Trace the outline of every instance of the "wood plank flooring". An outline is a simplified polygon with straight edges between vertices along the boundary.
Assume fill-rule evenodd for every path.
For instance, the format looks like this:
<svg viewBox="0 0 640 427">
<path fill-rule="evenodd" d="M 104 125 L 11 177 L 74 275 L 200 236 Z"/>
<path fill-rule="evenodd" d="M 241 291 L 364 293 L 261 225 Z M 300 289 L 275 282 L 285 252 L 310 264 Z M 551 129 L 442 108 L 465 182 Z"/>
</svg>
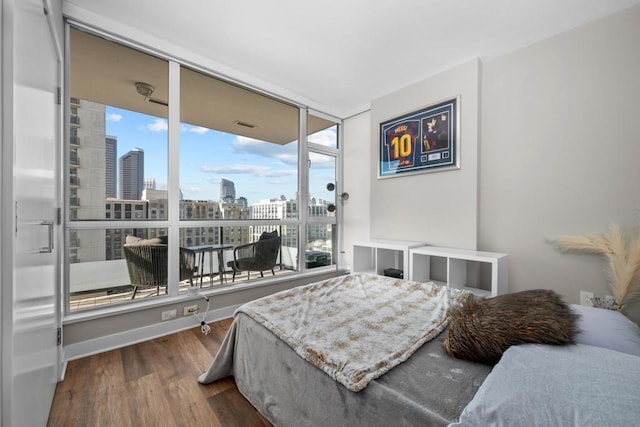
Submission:
<svg viewBox="0 0 640 427">
<path fill-rule="evenodd" d="M 122 426 L 220 426 L 267 427 L 272 425 L 256 411 L 238 391 L 231 377 L 212 384 L 202 385 L 197 382 L 197 377 L 209 367 L 231 323 L 231 318 L 210 324 L 212 331 L 209 335 L 202 334 L 199 327 L 134 345 L 69 362 L 64 381 L 57 384 L 48 422 L 49 427 Z"/>
</svg>

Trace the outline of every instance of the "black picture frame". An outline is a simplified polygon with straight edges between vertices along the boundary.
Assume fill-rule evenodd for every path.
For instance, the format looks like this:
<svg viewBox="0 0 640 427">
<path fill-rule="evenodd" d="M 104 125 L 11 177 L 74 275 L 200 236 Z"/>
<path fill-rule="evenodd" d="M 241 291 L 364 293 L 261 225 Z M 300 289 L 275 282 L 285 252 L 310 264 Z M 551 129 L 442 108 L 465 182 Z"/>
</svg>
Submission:
<svg viewBox="0 0 640 427">
<path fill-rule="evenodd" d="M 378 178 L 387 178 L 410 174 L 459 169 L 459 118 L 458 109 L 461 97 L 457 96 L 380 123 L 380 130 Z"/>
</svg>

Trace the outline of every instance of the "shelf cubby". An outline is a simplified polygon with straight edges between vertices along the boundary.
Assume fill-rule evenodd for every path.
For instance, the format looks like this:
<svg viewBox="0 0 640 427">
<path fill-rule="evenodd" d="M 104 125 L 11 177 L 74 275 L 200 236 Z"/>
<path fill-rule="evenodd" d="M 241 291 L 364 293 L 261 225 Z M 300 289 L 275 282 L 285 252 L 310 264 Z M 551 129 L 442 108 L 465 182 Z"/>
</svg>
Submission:
<svg viewBox="0 0 640 427">
<path fill-rule="evenodd" d="M 454 288 L 468 289 L 478 296 L 487 297 L 508 293 L 508 254 L 432 246 L 412 247 L 409 252 L 409 279 L 414 281 L 425 282 L 433 281 Z"/>
<path fill-rule="evenodd" d="M 352 252 L 353 256 L 352 265 L 352 270 L 354 273 L 358 272 L 371 273 L 380 275 L 384 275 L 384 270 L 391 268 L 403 271 L 405 278 L 407 278 L 407 272 L 409 268 L 409 249 L 424 246 L 424 243 L 419 242 L 380 240 L 354 242 Z"/>
</svg>

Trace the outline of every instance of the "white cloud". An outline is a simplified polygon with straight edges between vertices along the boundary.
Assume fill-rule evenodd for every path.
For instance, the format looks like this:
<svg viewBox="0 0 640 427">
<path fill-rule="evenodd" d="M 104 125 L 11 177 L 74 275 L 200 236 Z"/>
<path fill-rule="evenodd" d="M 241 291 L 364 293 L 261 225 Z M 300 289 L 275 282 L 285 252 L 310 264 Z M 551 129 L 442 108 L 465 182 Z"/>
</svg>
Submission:
<svg viewBox="0 0 640 427">
<path fill-rule="evenodd" d="M 288 165 L 297 166 L 298 160 L 297 152 L 296 154 L 291 154 L 283 153 L 273 157 L 284 163 Z"/>
<path fill-rule="evenodd" d="M 122 115 L 115 113 L 111 113 L 106 116 L 106 120 L 109 121 L 115 122 L 119 122 L 123 117 Z"/>
<path fill-rule="evenodd" d="M 330 128 L 317 132 L 313 134 L 308 137 L 309 142 L 315 143 L 321 145 L 329 147 L 336 147 L 336 143 L 337 137 L 336 133 L 335 128 Z"/>
<path fill-rule="evenodd" d="M 292 143 L 281 145 L 262 141 L 242 136 L 237 136 L 233 143 L 233 147 L 234 151 L 244 153 L 256 155 L 269 158 L 273 158 L 278 160 L 285 164 L 294 166 L 297 165 L 297 144 Z"/>
<path fill-rule="evenodd" d="M 201 188 L 203 187 L 195 186 L 188 186 L 184 188 L 180 188 L 184 195 L 185 194 L 200 194 L 205 192 L 205 189 Z"/>
<path fill-rule="evenodd" d="M 335 158 L 331 156 L 326 155 L 313 152 L 309 152 L 309 158 L 312 167 L 317 168 L 331 168 L 335 169 Z"/>
<path fill-rule="evenodd" d="M 262 177 L 275 177 L 294 176 L 298 173 L 296 169 L 282 170 L 276 170 L 269 168 L 271 167 L 256 165 L 239 165 L 217 166 L 204 166 L 200 168 L 203 172 L 221 174 L 247 174 Z"/>
<path fill-rule="evenodd" d="M 168 124 L 166 120 L 162 119 L 155 119 L 154 123 L 146 125 L 147 129 L 156 132 L 168 131 Z"/>
<path fill-rule="evenodd" d="M 210 129 L 204 127 L 183 125 L 182 127 L 182 131 L 185 132 L 189 132 L 198 134 L 202 134 L 207 133 Z"/>
</svg>

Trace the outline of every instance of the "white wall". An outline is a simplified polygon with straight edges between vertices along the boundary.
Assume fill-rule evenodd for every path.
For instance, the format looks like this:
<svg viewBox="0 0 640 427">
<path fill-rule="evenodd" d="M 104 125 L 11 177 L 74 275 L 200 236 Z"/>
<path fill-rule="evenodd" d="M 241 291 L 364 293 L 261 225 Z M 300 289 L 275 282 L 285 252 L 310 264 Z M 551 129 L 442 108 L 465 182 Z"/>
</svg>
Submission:
<svg viewBox="0 0 640 427">
<path fill-rule="evenodd" d="M 478 105 L 480 61 L 473 60 L 440 74 L 373 101 L 371 105 L 371 156 L 369 173 L 371 180 L 371 237 L 376 238 L 396 240 L 422 241 L 430 244 L 472 249 L 476 248 L 477 241 L 478 131 Z M 458 95 L 460 96 L 460 147 L 461 169 L 382 179 L 377 179 L 379 123 L 384 121 Z"/>
<path fill-rule="evenodd" d="M 545 237 L 588 233 L 601 234 L 611 222 L 629 225 L 638 223 L 640 203 L 640 139 L 638 129 L 640 104 L 640 6 L 625 11 L 485 63 L 483 68 L 481 113 L 482 117 L 480 176 L 480 247 L 510 253 L 510 286 L 512 291 L 541 287 L 555 289 L 572 302 L 578 302 L 579 290 L 587 290 L 603 296 L 607 293 L 605 264 L 598 256 L 559 254 L 545 241 Z"/>
<path fill-rule="evenodd" d="M 352 265 L 352 241 L 369 240 L 370 236 L 370 192 L 371 182 L 370 178 L 371 148 L 371 115 L 368 111 L 349 118 L 344 121 L 343 167 L 344 189 L 351 196 L 343 205 L 343 222 L 344 244 L 341 266 L 350 270 Z"/>
<path fill-rule="evenodd" d="M 545 241 L 547 237 L 572 234 L 601 233 L 613 222 L 629 226 L 638 226 L 640 205 L 640 141 L 637 125 L 640 109 L 640 7 L 635 7 L 506 55 L 484 62 L 472 61 L 372 102 L 369 170 L 371 194 L 371 237 L 423 241 L 433 244 L 509 253 L 510 257 L 510 291 L 549 287 L 562 294 L 568 302 L 578 303 L 580 289 L 602 296 L 608 293 L 605 261 L 596 256 L 560 254 Z M 461 170 L 377 180 L 378 125 L 381 121 L 458 94 L 461 98 Z M 355 162 L 346 154 L 345 164 Z M 363 217 L 366 212 L 362 211 L 351 215 Z M 345 136 L 345 146 L 353 142 Z M 358 142 L 359 151 L 366 146 Z"/>
</svg>

